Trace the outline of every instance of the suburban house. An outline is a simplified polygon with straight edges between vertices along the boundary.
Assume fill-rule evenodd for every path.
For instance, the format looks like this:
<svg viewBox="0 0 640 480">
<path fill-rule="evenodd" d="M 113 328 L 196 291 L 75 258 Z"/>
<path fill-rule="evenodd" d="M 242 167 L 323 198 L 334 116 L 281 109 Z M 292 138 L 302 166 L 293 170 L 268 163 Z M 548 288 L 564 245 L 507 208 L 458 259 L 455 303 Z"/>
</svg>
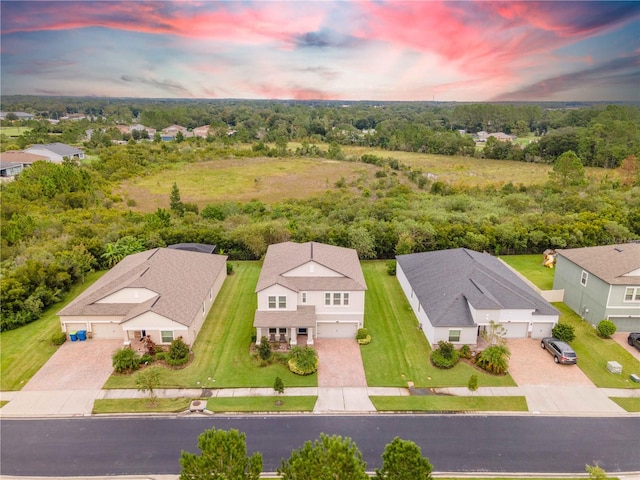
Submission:
<svg viewBox="0 0 640 480">
<path fill-rule="evenodd" d="M 200 126 L 193 129 L 193 132 L 194 136 L 198 137 L 205 138 L 209 135 L 210 130 L 210 126 L 208 125 L 203 125 L 205 126 Z"/>
<path fill-rule="evenodd" d="M 68 333 L 85 330 L 90 337 L 101 339 L 122 339 L 125 346 L 148 335 L 155 344 L 168 344 L 180 336 L 187 344 L 193 344 L 216 297 L 226 277 L 226 256 L 165 248 L 151 250 L 127 256 L 91 286 L 58 313 L 63 331 Z"/>
<path fill-rule="evenodd" d="M 564 289 L 564 303 L 584 319 L 595 325 L 604 318 L 613 321 L 619 331 L 640 331 L 640 243 L 629 243 L 624 244 L 557 250 L 556 268 L 553 289 Z"/>
<path fill-rule="evenodd" d="M 24 150 L 24 152 L 46 157 L 50 161 L 54 163 L 62 163 L 66 159 L 75 159 L 80 160 L 84 159 L 84 152 L 79 149 L 62 143 L 56 142 L 57 143 L 45 144 L 36 144 Z"/>
<path fill-rule="evenodd" d="M 190 137 L 194 136 L 192 132 L 189 132 L 187 128 L 179 125 L 174 124 L 166 128 L 161 131 L 161 137 L 163 141 L 171 141 L 175 139 L 179 132 L 183 135 L 184 138 Z"/>
<path fill-rule="evenodd" d="M 8 114 L 13 114 L 17 120 L 32 120 L 34 117 L 34 115 L 30 113 L 20 111 L 14 112 L 6 112 L 2 111 L 1 113 L 0 111 L 0 118 L 1 120 L 5 120 Z"/>
<path fill-rule="evenodd" d="M 489 328 L 492 322 L 502 325 L 505 331 L 505 338 L 548 337 L 559 318 L 559 312 L 539 295 L 502 261 L 490 255 L 463 248 L 402 255 L 397 256 L 397 278 L 429 342 L 434 345 L 441 341 L 448 341 L 458 345 L 476 345 L 480 335 Z"/>
<path fill-rule="evenodd" d="M 31 154 L 20 151 L 8 151 L 0 153 L 0 177 L 9 180 L 22 172 L 24 168 L 26 168 L 36 161 L 42 160 L 46 161 L 48 159 L 43 156 Z"/>
<path fill-rule="evenodd" d="M 306 344 L 313 344 L 315 338 L 355 338 L 358 329 L 363 327 L 366 284 L 356 250 L 313 242 L 301 243 L 285 242 L 269 246 L 264 261 L 256 289 L 258 305 L 254 320 L 257 345 L 264 335 L 271 341 L 288 342 L 292 345 L 298 345 L 298 336 L 305 336 Z"/>
</svg>

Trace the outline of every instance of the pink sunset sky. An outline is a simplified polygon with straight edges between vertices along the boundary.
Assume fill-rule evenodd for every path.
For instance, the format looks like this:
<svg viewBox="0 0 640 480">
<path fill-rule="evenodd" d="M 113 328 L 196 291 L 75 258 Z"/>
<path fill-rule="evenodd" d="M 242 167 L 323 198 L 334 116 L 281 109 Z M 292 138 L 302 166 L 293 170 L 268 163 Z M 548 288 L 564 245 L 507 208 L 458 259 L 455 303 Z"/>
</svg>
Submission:
<svg viewBox="0 0 640 480">
<path fill-rule="evenodd" d="M 497 2 L 485 1 L 236 1 L 1 1 L 1 94 L 181 98 L 302 99 L 440 101 L 640 101 L 640 1 Z"/>
</svg>

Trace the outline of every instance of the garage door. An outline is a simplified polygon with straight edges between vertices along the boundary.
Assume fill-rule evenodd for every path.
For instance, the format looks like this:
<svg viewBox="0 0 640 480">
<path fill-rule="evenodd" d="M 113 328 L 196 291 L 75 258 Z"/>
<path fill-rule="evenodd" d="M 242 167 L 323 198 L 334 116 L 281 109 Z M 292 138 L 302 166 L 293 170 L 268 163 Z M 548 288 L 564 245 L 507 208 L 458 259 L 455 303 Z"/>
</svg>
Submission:
<svg viewBox="0 0 640 480">
<path fill-rule="evenodd" d="M 119 324 L 105 323 L 92 323 L 92 338 L 97 339 L 123 339 L 123 332 L 121 327 Z"/>
<path fill-rule="evenodd" d="M 357 323 L 324 323 L 326 324 L 319 323 L 317 326 L 317 338 L 355 338 L 357 333 L 358 325 Z"/>
<path fill-rule="evenodd" d="M 523 338 L 527 337 L 528 323 L 502 323 L 501 325 L 505 328 L 506 332 L 505 334 L 505 338 Z"/>
<path fill-rule="evenodd" d="M 87 330 L 87 324 L 86 322 L 80 323 L 75 323 L 67 322 L 69 323 L 65 323 L 66 328 L 66 332 L 70 333 L 72 332 L 76 332 L 79 330 Z"/>
<path fill-rule="evenodd" d="M 610 320 L 616 324 L 617 331 L 624 332 L 636 332 L 640 331 L 640 318 L 636 317 L 609 317 Z"/>
<path fill-rule="evenodd" d="M 553 323 L 534 323 L 532 330 L 531 337 L 534 338 L 543 338 L 552 336 Z"/>
</svg>

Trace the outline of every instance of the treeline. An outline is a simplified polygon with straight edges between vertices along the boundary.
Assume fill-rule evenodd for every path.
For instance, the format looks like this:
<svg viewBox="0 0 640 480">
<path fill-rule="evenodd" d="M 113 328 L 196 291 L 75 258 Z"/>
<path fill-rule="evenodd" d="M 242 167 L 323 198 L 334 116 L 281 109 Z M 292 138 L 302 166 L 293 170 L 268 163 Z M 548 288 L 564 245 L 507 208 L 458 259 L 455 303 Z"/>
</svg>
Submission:
<svg viewBox="0 0 640 480">
<path fill-rule="evenodd" d="M 232 259 L 260 259 L 269 244 L 290 240 L 299 242 L 314 241 L 354 248 L 362 259 L 387 259 L 399 254 L 462 247 L 499 254 L 540 252 L 547 248 L 568 248 L 625 242 L 640 237 L 640 190 L 637 163 L 629 173 L 629 183 L 609 180 L 588 183 L 583 171 L 569 161 L 544 183 L 532 186 L 508 184 L 483 188 L 457 187 L 432 179 L 392 158 L 367 154 L 349 160 L 366 162 L 378 166 L 373 174 L 363 174 L 354 181 L 339 180 L 325 194 L 303 200 L 284 200 L 267 205 L 257 200 L 244 203 L 233 201 L 210 203 L 202 208 L 180 202 L 179 185 L 166 195 L 171 207 L 150 212 L 134 212 L 135 203 L 111 192 L 120 180 L 158 170 L 171 163 L 208 160 L 229 156 L 256 155 L 252 148 L 205 142 L 198 148 L 193 144 L 134 144 L 101 148 L 99 158 L 85 165 L 37 163 L 25 171 L 15 181 L 1 186 L 1 223 L 2 227 L 0 296 L 2 319 L 1 330 L 13 328 L 38 318 L 43 310 L 93 269 L 106 269 L 128 252 L 186 242 L 214 244 Z M 315 154 L 340 157 L 339 145 L 319 146 Z"/>
</svg>

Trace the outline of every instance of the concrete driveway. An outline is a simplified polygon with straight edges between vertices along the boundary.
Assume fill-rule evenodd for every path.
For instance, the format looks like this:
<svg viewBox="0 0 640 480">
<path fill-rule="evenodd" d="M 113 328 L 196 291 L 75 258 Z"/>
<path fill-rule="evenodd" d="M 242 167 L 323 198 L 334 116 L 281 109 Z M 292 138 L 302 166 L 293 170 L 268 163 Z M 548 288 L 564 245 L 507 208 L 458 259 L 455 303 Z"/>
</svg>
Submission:
<svg viewBox="0 0 640 480">
<path fill-rule="evenodd" d="M 612 337 L 613 339 L 634 356 L 636 359 L 640 360 L 640 350 L 628 344 L 628 340 L 627 340 L 629 333 L 627 332 L 616 332 Z"/>
<path fill-rule="evenodd" d="M 593 384 L 577 365 L 563 365 L 555 363 L 552 356 L 545 350 L 541 348 L 539 339 L 523 338 L 525 339 L 507 339 L 507 345 L 511 353 L 509 364 L 509 372 L 516 383 L 520 386 L 534 385 L 593 386 Z"/>
</svg>

